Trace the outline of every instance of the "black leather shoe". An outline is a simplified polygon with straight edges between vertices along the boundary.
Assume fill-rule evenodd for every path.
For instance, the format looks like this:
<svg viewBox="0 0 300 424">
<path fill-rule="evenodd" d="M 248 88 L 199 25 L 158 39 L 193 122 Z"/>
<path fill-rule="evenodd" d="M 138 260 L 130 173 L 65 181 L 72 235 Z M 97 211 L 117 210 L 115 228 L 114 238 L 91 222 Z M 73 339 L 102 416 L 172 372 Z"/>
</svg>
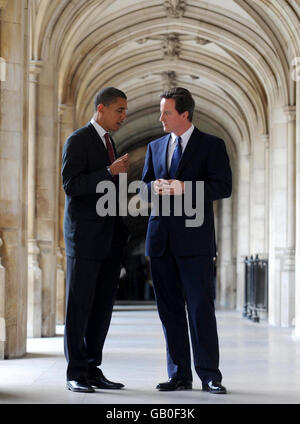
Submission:
<svg viewBox="0 0 300 424">
<path fill-rule="evenodd" d="M 188 390 L 192 389 L 192 381 L 183 379 L 179 379 L 174 377 L 170 378 L 168 382 L 161 383 L 156 386 L 156 388 L 160 391 L 167 391 L 184 390 Z"/>
<path fill-rule="evenodd" d="M 90 385 L 96 388 L 101 389 L 122 389 L 124 386 L 124 384 L 110 381 L 104 376 L 101 370 L 97 368 L 97 369 L 93 371 L 93 373 L 88 375 L 88 381 Z"/>
<path fill-rule="evenodd" d="M 214 394 L 226 394 L 227 392 L 226 388 L 219 382 L 215 381 L 211 381 L 205 384 L 202 384 L 202 389 L 203 391 L 207 391 Z"/>
<path fill-rule="evenodd" d="M 69 390 L 74 392 L 78 392 L 89 393 L 94 392 L 94 390 L 93 388 L 85 378 L 80 378 L 72 380 L 67 380 L 66 387 Z"/>
</svg>

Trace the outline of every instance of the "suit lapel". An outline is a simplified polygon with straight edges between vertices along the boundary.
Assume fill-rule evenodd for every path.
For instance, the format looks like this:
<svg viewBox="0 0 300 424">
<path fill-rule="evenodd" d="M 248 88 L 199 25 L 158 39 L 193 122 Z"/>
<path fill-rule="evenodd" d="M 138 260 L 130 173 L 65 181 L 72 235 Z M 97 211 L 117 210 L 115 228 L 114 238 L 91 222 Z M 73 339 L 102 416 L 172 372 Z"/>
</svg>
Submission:
<svg viewBox="0 0 300 424">
<path fill-rule="evenodd" d="M 162 142 L 163 143 L 158 144 L 161 149 L 158 153 L 159 154 L 159 158 L 163 171 L 164 178 L 169 178 L 167 162 L 168 149 L 169 141 L 171 137 L 171 134 L 169 134 L 165 136 Z"/>
<path fill-rule="evenodd" d="M 100 151 L 101 155 L 105 155 L 107 156 L 107 160 L 109 163 L 109 158 L 108 153 L 101 138 L 92 124 L 89 122 L 87 125 L 87 126 L 90 131 L 91 137 L 94 144 L 96 148 Z M 114 149 L 115 149 L 114 145 L 112 142 Z"/>
</svg>

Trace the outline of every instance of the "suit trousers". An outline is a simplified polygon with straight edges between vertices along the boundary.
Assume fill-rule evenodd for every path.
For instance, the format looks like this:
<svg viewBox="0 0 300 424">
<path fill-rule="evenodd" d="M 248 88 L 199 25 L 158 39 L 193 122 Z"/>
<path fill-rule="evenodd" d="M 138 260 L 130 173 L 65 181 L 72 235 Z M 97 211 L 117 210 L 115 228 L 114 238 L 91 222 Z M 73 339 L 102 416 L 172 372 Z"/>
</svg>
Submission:
<svg viewBox="0 0 300 424">
<path fill-rule="evenodd" d="M 222 377 L 219 367 L 219 348 L 214 303 L 213 258 L 209 256 L 176 256 L 172 251 L 170 243 L 162 256 L 150 258 L 152 276 L 158 311 L 163 327 L 166 343 L 168 372 L 169 378 L 175 377 L 185 379 L 192 380 L 190 347 L 188 325 L 190 329 L 195 369 L 203 384 L 212 380 L 221 381 Z"/>
<path fill-rule="evenodd" d="M 111 320 L 113 306 L 118 286 L 123 249 L 120 245 L 116 245 L 111 249 L 109 255 L 103 260 L 97 261 L 67 256 L 67 282 L 66 311 L 64 344 L 65 356 L 68 363 L 67 372 L 67 379 L 70 380 L 85 377 L 96 367 L 102 364 L 102 350 Z"/>
</svg>

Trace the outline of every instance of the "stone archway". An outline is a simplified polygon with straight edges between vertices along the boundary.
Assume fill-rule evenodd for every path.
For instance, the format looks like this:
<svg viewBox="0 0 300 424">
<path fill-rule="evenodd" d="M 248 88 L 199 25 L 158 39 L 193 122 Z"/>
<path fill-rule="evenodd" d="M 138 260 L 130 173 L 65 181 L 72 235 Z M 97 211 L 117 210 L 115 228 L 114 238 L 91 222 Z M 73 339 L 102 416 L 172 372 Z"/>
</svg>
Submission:
<svg viewBox="0 0 300 424">
<path fill-rule="evenodd" d="M 115 85 L 125 91 L 129 100 L 128 121 L 114 137 L 120 151 L 139 149 L 160 134 L 161 129 L 158 119 L 159 94 L 168 86 L 183 85 L 194 94 L 197 105 L 195 123 L 202 130 L 216 134 L 225 140 L 234 172 L 234 189 L 231 203 L 223 202 L 218 208 L 218 234 L 221 250 L 220 303 L 242 310 L 244 289 L 243 256 L 257 253 L 269 258 L 269 323 L 281 326 L 296 325 L 296 330 L 300 335 L 300 310 L 297 306 L 300 293 L 300 233 L 299 202 L 300 198 L 299 143 L 300 114 L 299 87 L 295 59 L 300 56 L 300 6 L 295 0 L 261 2 L 257 0 L 198 1 L 190 0 L 141 1 L 127 0 L 50 0 L 1 0 L 1 56 L 6 60 L 9 79 L 1 87 L 2 108 L 1 113 L 1 183 L 9 187 L 14 183 L 13 191 L 0 187 L 1 218 L 0 225 L 2 269 L 0 276 L 0 290 L 6 294 L 5 305 L 0 307 L 0 313 L 7 340 L 2 340 L 2 356 L 17 356 L 24 352 L 26 335 L 24 327 L 26 321 L 27 251 L 29 256 L 28 279 L 28 334 L 32 336 L 50 336 L 55 334 L 55 323 L 63 321 L 64 289 L 64 249 L 62 229 L 63 195 L 60 179 L 60 158 L 62 146 L 67 135 L 90 119 L 94 94 L 103 85 Z M 18 156 L 11 160 L 7 140 L 8 132 Z M 17 163 L 20 178 L 17 183 L 12 173 L 11 163 Z M 12 80 L 18 80 L 21 84 L 11 85 Z M 14 27 L 13 38 L 7 35 Z M 141 166 L 141 157 L 134 166 Z M 25 207 L 28 198 L 28 215 Z"/>
</svg>

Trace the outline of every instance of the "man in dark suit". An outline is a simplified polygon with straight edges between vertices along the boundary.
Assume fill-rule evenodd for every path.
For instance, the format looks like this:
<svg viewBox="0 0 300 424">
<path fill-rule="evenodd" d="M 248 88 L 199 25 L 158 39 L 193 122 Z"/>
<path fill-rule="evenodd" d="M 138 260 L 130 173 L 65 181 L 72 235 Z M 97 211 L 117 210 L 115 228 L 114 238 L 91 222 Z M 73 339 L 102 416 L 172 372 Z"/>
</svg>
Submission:
<svg viewBox="0 0 300 424">
<path fill-rule="evenodd" d="M 232 176 L 226 149 L 223 140 L 200 131 L 192 124 L 192 120 L 195 103 L 189 91 L 183 88 L 177 87 L 166 91 L 161 97 L 160 109 L 161 113 L 160 118 L 165 132 L 170 134 L 149 143 L 147 151 L 142 178 L 143 182 L 141 192 L 142 197 L 154 200 L 160 205 L 158 214 L 150 216 L 146 239 L 146 255 L 150 256 L 151 269 L 159 315 L 162 323 L 166 341 L 169 380 L 156 386 L 161 391 L 192 389 L 192 377 L 188 328 L 185 306 L 187 308 L 192 344 L 195 369 L 202 382 L 202 389 L 211 393 L 226 393 L 226 389 L 221 383 L 222 377 L 219 367 L 219 353 L 217 329 L 214 306 L 213 261 L 215 254 L 215 238 L 213 208 L 213 201 L 231 196 Z M 190 182 L 192 186 L 191 202 L 195 208 L 196 184 L 199 180 L 204 182 L 204 219 L 201 226 L 186 226 L 187 217 L 185 211 L 179 217 L 175 212 L 175 196 L 181 196 L 181 202 L 187 194 L 185 182 Z M 170 205 L 169 216 L 163 213 L 162 202 L 164 196 L 169 196 Z"/>
<path fill-rule="evenodd" d="M 125 385 L 108 381 L 99 367 L 102 361 L 102 350 L 109 327 L 120 274 L 120 266 L 127 235 L 121 218 L 117 216 L 100 216 L 95 209 L 101 194 L 96 193 L 97 184 L 107 180 L 118 187 L 118 173 L 128 172 L 128 154 L 117 159 L 117 153 L 112 139 L 109 134 L 110 131 L 116 131 L 122 124 L 126 116 L 127 98 L 123 92 L 113 87 L 108 87 L 98 92 L 95 98 L 95 112 L 91 121 L 85 126 L 72 133 L 66 141 L 63 149 L 62 168 L 62 176 L 65 195 L 64 235 L 67 260 L 67 284 L 65 334 L 64 340 L 65 354 L 68 363 L 67 372 L 67 389 L 78 392 L 94 392 L 94 387 L 102 389 L 120 389 Z"/>
</svg>

